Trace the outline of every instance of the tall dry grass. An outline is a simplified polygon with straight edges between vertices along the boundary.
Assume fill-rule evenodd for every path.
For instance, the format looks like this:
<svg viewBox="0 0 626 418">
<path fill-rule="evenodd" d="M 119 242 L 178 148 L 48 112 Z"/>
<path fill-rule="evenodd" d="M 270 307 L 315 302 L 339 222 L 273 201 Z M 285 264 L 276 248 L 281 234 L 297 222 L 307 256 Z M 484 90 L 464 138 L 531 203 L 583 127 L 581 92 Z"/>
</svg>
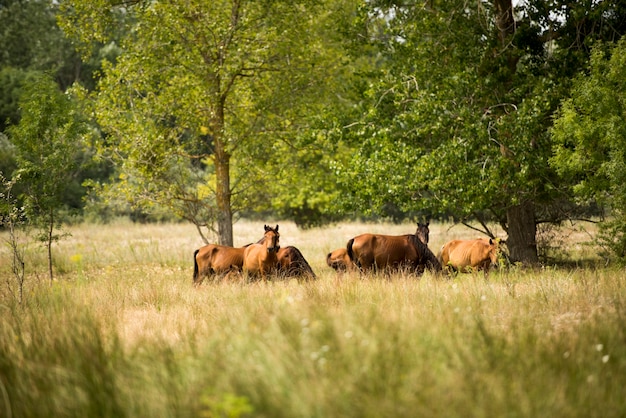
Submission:
<svg viewBox="0 0 626 418">
<path fill-rule="evenodd" d="M 338 276 L 325 265 L 325 254 L 359 233 L 367 231 L 394 234 L 413 232 L 413 225 L 343 224 L 319 230 L 300 231 L 292 224 L 280 222 L 281 244 L 298 246 L 320 278 L 316 282 L 211 283 L 194 290 L 191 279 L 193 250 L 202 244 L 189 225 L 142 226 L 122 223 L 110 226 L 78 226 L 71 229 L 72 236 L 54 248 L 59 278 L 51 287 L 38 277 L 38 267 L 45 273 L 45 263 L 37 264 L 36 248 L 30 248 L 31 262 L 25 305 L 19 306 L 4 290 L 0 312 L 0 416 L 265 416 L 269 417 L 398 416 L 622 416 L 626 411 L 623 387 L 626 382 L 625 271 L 618 269 L 564 269 L 553 267 L 535 270 L 512 269 L 494 272 L 487 281 L 478 273 L 447 278 L 426 274 L 419 279 L 410 275 Z M 433 251 L 447 239 L 475 234 L 445 225 L 431 225 L 431 247 Z M 256 241 L 262 234 L 263 224 L 243 222 L 235 226 L 236 245 Z M 0 253 L 2 275 L 6 273 L 7 252 Z"/>
</svg>

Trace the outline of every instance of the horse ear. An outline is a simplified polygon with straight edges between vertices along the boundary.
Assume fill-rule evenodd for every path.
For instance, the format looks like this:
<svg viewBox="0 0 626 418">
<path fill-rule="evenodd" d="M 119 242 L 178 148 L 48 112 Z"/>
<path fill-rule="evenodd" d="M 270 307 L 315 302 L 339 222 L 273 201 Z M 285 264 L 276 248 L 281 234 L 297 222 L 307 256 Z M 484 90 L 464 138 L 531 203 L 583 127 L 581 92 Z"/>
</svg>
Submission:
<svg viewBox="0 0 626 418">
<path fill-rule="evenodd" d="M 271 228 L 266 225 L 264 225 L 264 229 L 266 232 L 270 230 Z"/>
<path fill-rule="evenodd" d="M 278 231 L 279 225 L 277 223 L 275 230 L 277 233 Z"/>
<path fill-rule="evenodd" d="M 494 242 L 492 238 L 489 239 L 489 244 L 492 245 L 494 245 Z"/>
</svg>

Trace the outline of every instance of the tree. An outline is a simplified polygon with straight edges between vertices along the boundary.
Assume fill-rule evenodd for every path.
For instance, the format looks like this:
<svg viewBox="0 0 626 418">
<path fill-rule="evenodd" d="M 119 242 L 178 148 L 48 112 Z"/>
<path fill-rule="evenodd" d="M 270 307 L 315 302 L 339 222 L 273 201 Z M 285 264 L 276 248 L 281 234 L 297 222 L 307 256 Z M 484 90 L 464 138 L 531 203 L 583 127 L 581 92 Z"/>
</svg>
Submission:
<svg viewBox="0 0 626 418">
<path fill-rule="evenodd" d="M 0 6 L 0 63 L 0 69 L 9 69 L 27 71 L 43 71 L 49 73 L 58 83 L 62 90 L 69 88 L 74 82 L 78 81 L 87 86 L 93 86 L 93 71 L 97 69 L 99 62 L 84 62 L 58 26 L 56 20 L 58 2 L 51 0 L 4 0 Z M 0 122 L 5 123 L 4 117 Z"/>
<path fill-rule="evenodd" d="M 106 135 L 101 149 L 117 162 L 122 171 L 122 186 L 138 205 L 163 204 L 200 227 L 216 225 L 220 244 L 233 244 L 232 227 L 233 213 L 243 207 L 254 206 L 262 196 L 265 173 L 257 169 L 259 163 L 272 158 L 272 149 L 278 132 L 284 137 L 299 126 L 302 108 L 315 97 L 328 65 L 323 47 L 315 36 L 316 16 L 323 15 L 325 4 L 311 1 L 254 1 L 238 0 L 206 2 L 197 0 L 171 2 L 131 1 L 120 6 L 125 13 L 132 14 L 133 30 L 122 44 L 124 51 L 115 65 L 106 65 L 104 79 L 100 82 L 96 115 Z M 84 40 L 90 37 L 104 41 L 113 11 L 121 9 L 108 1 L 67 0 L 61 4 L 65 13 L 64 28 Z"/>
<path fill-rule="evenodd" d="M 573 179 L 572 186 L 573 192 L 582 203 L 594 202 L 607 209 L 610 217 L 602 222 L 600 239 L 623 262 L 626 258 L 626 165 L 626 41 L 622 40 L 614 45 L 597 44 L 592 55 L 588 72 L 577 77 L 572 88 L 571 98 L 565 100 L 560 109 L 552 131 L 555 143 L 555 154 L 551 161 L 563 178 Z"/>
<path fill-rule="evenodd" d="M 560 210 L 569 197 L 566 185 L 549 164 L 553 146 L 548 131 L 553 113 L 566 93 L 572 76 L 587 59 L 589 42 L 595 39 L 618 39 L 625 31 L 623 5 L 619 2 L 590 2 L 580 3 L 532 1 L 521 3 L 515 14 L 510 0 L 495 0 L 490 2 L 441 1 L 419 2 L 371 1 L 370 35 L 385 58 L 377 80 L 366 94 L 365 116 L 343 134 L 357 144 L 353 159 L 344 169 L 343 184 L 352 192 L 350 205 L 363 210 L 381 210 L 390 203 L 403 209 L 452 216 L 466 223 L 475 219 L 486 234 L 494 235 L 487 227 L 487 220 L 497 220 L 508 234 L 507 243 L 512 260 L 533 263 L 537 261 L 536 225 L 541 222 L 557 222 L 569 215 Z"/>
<path fill-rule="evenodd" d="M 22 200 L 24 204 L 26 219 L 40 231 L 40 240 L 45 243 L 47 249 L 49 278 L 53 281 L 52 245 L 60 236 L 56 234 L 60 220 L 59 212 L 63 209 L 63 198 L 66 187 L 80 170 L 83 145 L 83 137 L 87 132 L 87 126 L 70 96 L 60 91 L 57 84 L 49 76 L 41 76 L 32 84 L 28 86 L 24 95 L 20 102 L 21 116 L 19 124 L 10 126 L 8 130 L 10 139 L 16 149 L 17 169 L 14 174 L 14 178 L 18 178 L 23 192 Z"/>
</svg>

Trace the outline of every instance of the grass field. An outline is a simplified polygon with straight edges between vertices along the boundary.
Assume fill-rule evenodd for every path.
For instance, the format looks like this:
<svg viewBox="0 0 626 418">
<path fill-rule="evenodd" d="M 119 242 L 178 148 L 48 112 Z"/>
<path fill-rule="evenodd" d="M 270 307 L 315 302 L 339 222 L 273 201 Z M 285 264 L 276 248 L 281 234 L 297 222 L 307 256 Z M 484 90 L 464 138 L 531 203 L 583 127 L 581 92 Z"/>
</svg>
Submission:
<svg viewBox="0 0 626 418">
<path fill-rule="evenodd" d="M 457 417 L 618 417 L 626 415 L 626 270 L 615 267 L 593 268 L 594 248 L 584 245 L 585 233 L 572 229 L 559 235 L 561 255 L 587 260 L 584 268 L 499 269 L 486 280 L 480 273 L 446 278 L 427 273 L 419 279 L 409 275 L 361 277 L 357 274 L 338 276 L 325 265 L 325 255 L 362 231 L 395 234 L 414 232 L 413 225 L 340 224 L 329 228 L 300 231 L 291 223 L 280 223 L 281 245 L 297 245 L 320 278 L 314 282 L 281 281 L 265 283 L 208 283 L 195 290 L 192 285 L 192 252 L 202 244 L 193 227 L 186 225 L 137 225 L 121 222 L 110 226 L 84 225 L 69 228 L 71 235 L 54 247 L 56 280 L 51 287 L 46 276 L 45 252 L 37 246 L 28 247 L 24 302 L 20 307 L 10 293 L 10 255 L 5 245 L 0 251 L 0 417 L 407 417 L 430 416 Z M 476 237 L 469 229 L 432 224 L 430 248 L 435 252 L 447 239 Z M 235 227 L 236 246 L 258 240 L 263 234 L 263 223 L 239 222 Z"/>
</svg>

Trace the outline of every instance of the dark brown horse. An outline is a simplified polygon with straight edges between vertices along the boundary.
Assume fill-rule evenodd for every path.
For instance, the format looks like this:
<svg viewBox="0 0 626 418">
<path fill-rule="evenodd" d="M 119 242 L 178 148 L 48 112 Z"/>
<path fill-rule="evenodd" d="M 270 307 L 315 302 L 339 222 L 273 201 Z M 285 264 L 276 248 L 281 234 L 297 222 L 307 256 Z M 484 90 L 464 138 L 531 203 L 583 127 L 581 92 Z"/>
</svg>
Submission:
<svg viewBox="0 0 626 418">
<path fill-rule="evenodd" d="M 435 271 L 441 271 L 441 265 L 426 243 L 428 239 L 428 224 L 419 224 L 415 235 L 407 235 L 395 236 L 376 234 L 363 234 L 349 240 L 346 248 L 348 256 L 353 263 L 363 271 L 374 270 L 396 270 L 404 268 L 409 268 L 420 274 L 425 267 Z"/>
<path fill-rule="evenodd" d="M 245 247 L 237 248 L 213 244 L 209 244 L 202 247 L 194 252 L 194 267 L 193 280 L 194 286 L 199 286 L 206 277 L 222 275 L 227 276 L 233 273 L 242 271 L 243 265 Z"/>
<path fill-rule="evenodd" d="M 278 225 L 274 228 L 264 225 L 265 233 L 263 239 L 256 243 L 245 247 L 243 257 L 243 270 L 245 274 L 256 276 L 260 275 L 263 279 L 267 279 L 268 275 L 277 269 L 278 262 L 278 258 L 277 254 L 280 249 L 279 240 L 280 236 L 278 232 Z"/>
<path fill-rule="evenodd" d="M 314 280 L 317 278 L 311 267 L 302 254 L 299 249 L 293 246 L 287 246 L 279 250 L 277 255 L 278 263 L 278 273 L 280 276 L 285 278 L 292 277 L 300 278 L 306 280 Z"/>
</svg>

